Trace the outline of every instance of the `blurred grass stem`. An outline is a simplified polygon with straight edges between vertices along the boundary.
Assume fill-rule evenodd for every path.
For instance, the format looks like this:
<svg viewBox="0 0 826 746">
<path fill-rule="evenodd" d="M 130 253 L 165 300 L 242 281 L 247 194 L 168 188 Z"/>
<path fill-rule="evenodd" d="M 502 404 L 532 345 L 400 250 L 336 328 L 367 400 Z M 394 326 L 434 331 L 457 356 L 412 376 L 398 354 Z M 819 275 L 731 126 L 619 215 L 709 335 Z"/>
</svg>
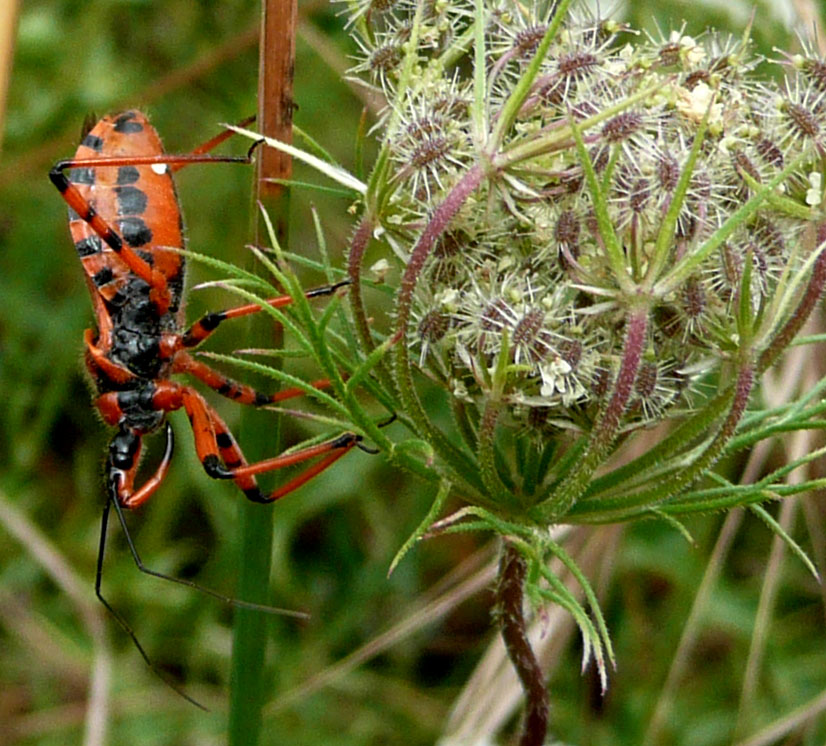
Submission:
<svg viewBox="0 0 826 746">
<path fill-rule="evenodd" d="M 265 135 L 289 142 L 292 123 L 292 81 L 294 61 L 297 6 L 295 0 L 262 0 L 259 70 L 258 127 Z M 239 610 L 236 615 L 233 636 L 229 738 L 230 746 L 254 746 L 260 742 L 263 706 L 273 685 L 271 677 L 265 675 L 268 617 L 259 613 Z M 267 604 L 269 595 L 273 528 L 272 506 L 262 506 L 245 500 L 239 505 L 240 521 L 238 594 L 241 599 Z M 286 247 L 289 205 L 286 187 L 268 180 L 290 178 L 291 172 L 290 156 L 267 147 L 257 152 L 256 196 L 259 204 L 271 215 L 281 247 Z M 280 429 L 278 420 L 268 413 L 263 417 L 253 410 L 242 413 L 241 434 L 251 461 L 263 458 L 280 449 Z M 254 326 L 252 319 L 248 327 L 250 345 L 282 347 L 281 338 L 273 339 L 272 327 Z M 256 245 L 262 245 L 261 231 L 256 229 Z"/>
<path fill-rule="evenodd" d="M 0 523 L 25 549 L 55 583 L 72 601 L 91 638 L 93 646 L 93 658 L 84 728 L 83 746 L 102 746 L 106 741 L 106 729 L 109 716 L 109 701 L 112 663 L 107 632 L 100 608 L 92 600 L 90 589 L 41 531 L 0 491 Z"/>
</svg>

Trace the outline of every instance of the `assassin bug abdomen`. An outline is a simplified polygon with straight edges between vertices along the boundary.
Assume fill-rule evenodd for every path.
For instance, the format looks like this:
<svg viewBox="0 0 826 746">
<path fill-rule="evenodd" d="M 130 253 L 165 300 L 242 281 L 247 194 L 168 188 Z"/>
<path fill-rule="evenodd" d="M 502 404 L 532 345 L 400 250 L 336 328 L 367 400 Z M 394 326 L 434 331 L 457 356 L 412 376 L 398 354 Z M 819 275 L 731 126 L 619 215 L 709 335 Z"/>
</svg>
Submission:
<svg viewBox="0 0 826 746">
<path fill-rule="evenodd" d="M 184 257 L 176 250 L 184 247 L 182 221 L 171 172 L 196 162 L 250 162 L 252 149 L 245 157 L 208 155 L 208 151 L 232 135 L 225 131 L 186 156 L 165 154 L 158 135 L 141 112 L 129 111 L 102 118 L 85 136 L 73 159 L 56 163 L 49 176 L 69 206 L 71 236 L 85 272 L 98 327 L 85 333 L 85 359 L 98 394 L 95 404 L 106 423 L 119 429 L 110 444 L 106 470 L 109 497 L 122 507 L 135 508 L 147 500 L 161 484 L 172 458 L 172 427 L 166 426 L 167 447 L 160 464 L 142 486 L 135 487 L 142 437 L 160 428 L 169 412 L 184 408 L 194 432 L 197 453 L 207 473 L 214 478 L 232 479 L 250 500 L 269 503 L 302 485 L 360 443 L 362 437 L 350 432 L 326 442 L 250 465 L 219 415 L 193 387 L 170 380 L 173 373 L 189 373 L 223 396 L 245 404 L 260 406 L 303 394 L 300 389 L 288 389 L 268 395 L 231 380 L 189 354 L 224 321 L 260 311 L 260 305 L 252 304 L 208 314 L 187 329 L 184 325 L 183 306 Z M 318 457 L 322 459 L 268 495 L 260 492 L 254 475 Z M 307 297 L 331 294 L 344 283 L 308 291 Z M 266 301 L 277 308 L 293 302 L 288 295 Z M 330 384 L 324 378 L 310 384 L 322 389 Z"/>
<path fill-rule="evenodd" d="M 134 386 L 138 380 L 168 375 L 169 361 L 160 356 L 161 337 L 164 332 L 174 332 L 182 325 L 184 256 L 169 249 L 184 248 L 182 222 L 172 175 L 167 164 L 104 166 L 89 165 L 72 169 L 68 178 L 79 194 L 107 225 L 102 232 L 100 226 L 74 210 L 70 210 L 70 230 L 76 250 L 85 271 L 99 326 L 95 347 L 113 364 L 129 371 L 132 377 L 101 363 L 101 355 L 90 355 L 86 363 L 100 392 Z M 126 112 L 117 116 L 102 118 L 84 138 L 76 153 L 75 159 L 94 162 L 107 157 L 161 156 L 163 149 L 157 134 L 140 112 Z M 139 261 L 132 266 L 125 260 L 124 251 L 132 252 Z M 110 245 L 114 242 L 126 246 L 118 250 Z"/>
</svg>

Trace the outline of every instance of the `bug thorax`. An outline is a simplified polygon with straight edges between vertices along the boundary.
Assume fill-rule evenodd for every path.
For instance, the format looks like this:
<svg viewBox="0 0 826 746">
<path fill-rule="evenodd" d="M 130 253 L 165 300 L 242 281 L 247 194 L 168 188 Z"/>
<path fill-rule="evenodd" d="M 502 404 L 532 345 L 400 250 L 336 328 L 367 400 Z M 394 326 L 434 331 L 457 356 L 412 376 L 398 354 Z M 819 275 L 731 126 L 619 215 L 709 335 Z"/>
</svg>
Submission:
<svg viewBox="0 0 826 746">
<path fill-rule="evenodd" d="M 165 419 L 165 413 L 155 407 L 153 400 L 156 390 L 156 384 L 151 381 L 136 381 L 133 387 L 118 392 L 117 399 L 122 415 L 120 422 L 121 430 L 129 429 L 140 434 L 146 434 L 158 429 Z"/>
<path fill-rule="evenodd" d="M 112 301 L 108 302 L 112 323 L 110 355 L 113 361 L 124 366 L 137 376 L 144 379 L 151 379 L 162 375 L 162 369 L 166 363 L 159 355 L 162 332 L 174 329 L 176 321 L 169 312 L 159 317 L 154 304 L 150 297 L 149 285 L 139 278 L 132 278 Z"/>
</svg>

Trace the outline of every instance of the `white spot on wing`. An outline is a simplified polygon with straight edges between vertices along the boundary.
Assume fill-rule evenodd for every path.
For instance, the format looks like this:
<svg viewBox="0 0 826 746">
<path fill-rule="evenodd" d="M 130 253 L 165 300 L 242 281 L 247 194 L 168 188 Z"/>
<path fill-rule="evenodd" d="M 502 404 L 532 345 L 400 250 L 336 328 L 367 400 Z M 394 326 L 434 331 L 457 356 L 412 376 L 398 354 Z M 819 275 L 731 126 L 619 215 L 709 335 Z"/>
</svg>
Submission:
<svg viewBox="0 0 826 746">
<path fill-rule="evenodd" d="M 168 168 L 167 164 L 161 163 L 157 163 L 155 164 L 151 164 L 151 168 L 156 174 L 161 175 L 167 172 Z"/>
</svg>

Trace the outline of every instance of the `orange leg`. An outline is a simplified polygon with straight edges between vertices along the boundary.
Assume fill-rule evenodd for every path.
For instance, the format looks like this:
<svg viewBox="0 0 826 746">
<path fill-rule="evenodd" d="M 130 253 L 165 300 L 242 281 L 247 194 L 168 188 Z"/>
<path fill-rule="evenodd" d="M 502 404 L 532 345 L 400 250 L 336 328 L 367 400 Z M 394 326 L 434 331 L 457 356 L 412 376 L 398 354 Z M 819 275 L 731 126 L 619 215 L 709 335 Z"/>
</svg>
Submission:
<svg viewBox="0 0 826 746">
<path fill-rule="evenodd" d="M 250 501 L 266 503 L 271 502 L 293 491 L 330 466 L 361 441 L 361 437 L 353 433 L 346 433 L 332 440 L 250 465 L 246 462 L 240 449 L 221 418 L 194 389 L 185 386 L 179 387 L 177 392 L 171 392 L 177 384 L 168 383 L 165 387 L 174 398 L 179 397 L 189 417 L 195 439 L 196 452 L 208 476 L 219 479 L 232 479 Z M 255 474 L 272 471 L 303 462 L 326 453 L 326 457 L 268 495 L 262 495 L 254 479 Z M 161 404 L 163 399 L 156 398 Z"/>
<path fill-rule="evenodd" d="M 208 153 L 222 143 L 236 134 L 233 130 L 225 130 L 220 133 L 191 151 L 191 155 L 198 155 Z M 237 127 L 245 127 L 255 121 L 256 117 L 254 115 L 237 123 Z M 170 170 L 175 172 L 190 164 L 190 162 L 179 163 L 171 165 Z"/>
<path fill-rule="evenodd" d="M 262 310 L 261 305 L 253 303 L 217 312 L 208 313 L 192 325 L 182 336 L 181 343 L 183 347 L 191 348 L 200 344 L 210 336 L 223 321 L 256 313 Z M 350 280 L 344 280 L 333 284 L 311 289 L 304 294 L 307 299 L 325 295 L 331 295 L 340 288 L 349 284 Z M 291 304 L 293 299 L 289 296 L 281 296 L 267 300 L 267 304 L 275 308 L 283 307 Z"/>
<path fill-rule="evenodd" d="M 175 355 L 173 366 L 173 372 L 179 372 L 188 373 L 194 376 L 221 395 L 240 403 L 255 406 L 261 406 L 278 402 L 304 395 L 305 391 L 297 387 L 283 389 L 273 394 L 266 394 L 258 391 L 247 385 L 235 381 L 214 370 L 209 366 L 185 353 L 180 352 Z M 313 388 L 324 389 L 330 386 L 330 379 L 319 379 L 310 383 Z"/>
<path fill-rule="evenodd" d="M 109 380 L 115 383 L 125 383 L 135 378 L 134 374 L 126 368 L 112 361 L 101 348 L 94 343 L 95 333 L 92 329 L 87 328 L 84 333 L 84 340 L 86 347 L 86 362 L 87 368 L 93 377 L 97 379 L 99 372 L 103 372 Z"/>
<path fill-rule="evenodd" d="M 327 453 L 328 455 L 316 463 L 310 466 L 301 473 L 263 498 L 261 502 L 272 502 L 299 488 L 308 481 L 331 466 L 353 448 L 362 439 L 357 434 L 348 432 L 335 439 L 288 454 L 247 466 L 241 467 L 234 470 L 235 476 L 279 469 L 296 463 L 300 463 L 321 454 Z"/>
<path fill-rule="evenodd" d="M 169 469 L 174 449 L 174 437 L 172 427 L 166 423 L 166 447 L 161 462 L 152 476 L 138 489 L 134 490 L 134 483 L 140 460 L 142 445 L 141 436 L 123 426 L 110 443 L 106 471 L 110 497 L 127 509 L 135 509 L 151 497 L 161 484 Z"/>
</svg>

